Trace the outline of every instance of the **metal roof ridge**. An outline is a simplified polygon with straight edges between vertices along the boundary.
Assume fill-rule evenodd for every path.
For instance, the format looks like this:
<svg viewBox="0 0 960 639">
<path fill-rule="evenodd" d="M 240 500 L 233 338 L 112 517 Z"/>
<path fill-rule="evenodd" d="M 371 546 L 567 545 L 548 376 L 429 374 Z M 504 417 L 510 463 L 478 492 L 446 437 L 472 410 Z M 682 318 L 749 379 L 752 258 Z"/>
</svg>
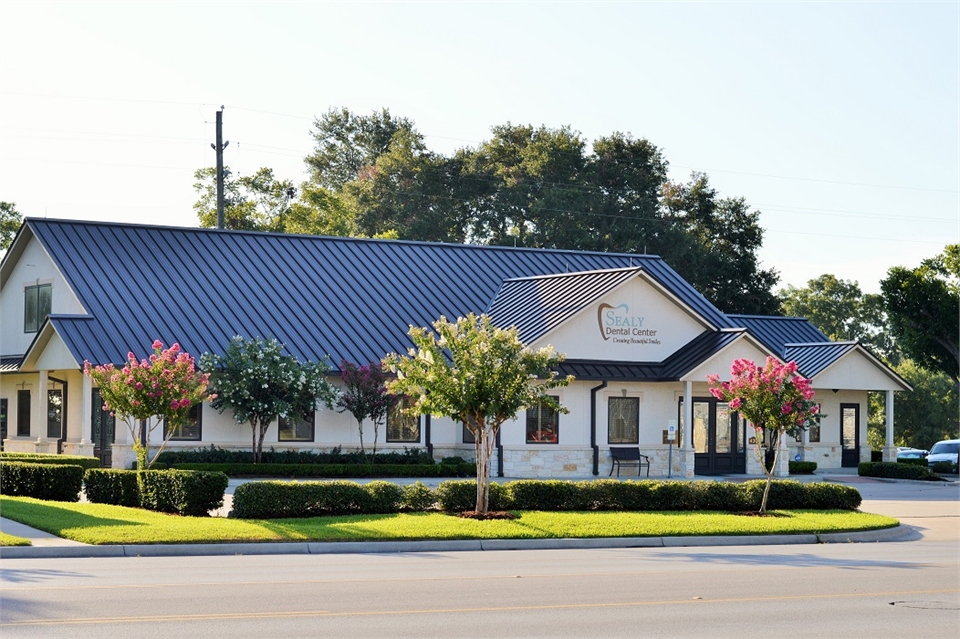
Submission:
<svg viewBox="0 0 960 639">
<path fill-rule="evenodd" d="M 826 346 L 845 345 L 860 345 L 860 342 L 855 340 L 846 340 L 844 341 L 811 342 L 797 342 L 785 343 L 783 347 L 792 347 Z"/>
<path fill-rule="evenodd" d="M 599 269 L 583 271 L 576 271 L 560 273 L 508 278 L 503 280 L 504 283 L 509 282 L 539 280 L 544 279 L 553 279 L 565 277 L 582 276 L 592 274 L 643 271 L 645 267 L 641 266 L 624 267 L 605 269 Z"/>
<path fill-rule="evenodd" d="M 588 250 L 539 247 L 526 247 L 419 240 L 392 239 L 361 237 L 286 233 L 267 231 L 224 229 L 201 227 L 171 226 L 156 224 L 148 224 L 90 220 L 80 220 L 40 217 L 26 217 L 23 222 L 70 224 L 88 226 L 106 226 L 128 228 L 153 229 L 163 231 L 180 231 L 196 233 L 202 233 L 248 235 L 275 238 L 295 238 L 356 243 L 394 244 L 444 247 L 462 249 L 503 250 L 510 252 L 519 252 L 530 251 L 577 255 L 590 255 L 620 257 L 627 257 L 639 260 L 663 260 L 659 255 Z"/>
<path fill-rule="evenodd" d="M 760 315 L 746 314 L 726 314 L 730 318 L 734 318 L 770 320 L 783 320 L 804 321 L 808 321 L 808 318 L 797 316 Z"/>
</svg>

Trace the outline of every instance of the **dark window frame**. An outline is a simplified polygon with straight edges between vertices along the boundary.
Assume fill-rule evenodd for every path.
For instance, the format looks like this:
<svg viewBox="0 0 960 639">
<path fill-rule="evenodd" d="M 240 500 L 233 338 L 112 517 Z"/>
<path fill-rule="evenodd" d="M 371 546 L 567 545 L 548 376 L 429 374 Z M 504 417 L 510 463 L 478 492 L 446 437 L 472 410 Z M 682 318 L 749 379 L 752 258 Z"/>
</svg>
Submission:
<svg viewBox="0 0 960 639">
<path fill-rule="evenodd" d="M 636 396 L 609 396 L 607 403 L 607 414 L 608 420 L 607 443 L 611 445 L 639 445 L 639 425 L 640 403 L 640 397 Z M 612 421 L 614 412 L 611 407 L 612 403 L 616 400 L 617 401 L 636 405 L 636 428 L 634 432 L 635 437 L 631 439 L 627 438 L 613 438 L 613 425 Z"/>
<path fill-rule="evenodd" d="M 385 419 L 386 425 L 386 442 L 391 443 L 420 443 L 422 431 L 421 426 L 421 420 L 419 415 L 414 416 L 405 414 L 400 411 L 405 408 L 409 408 L 403 400 L 402 400 L 393 404 L 388 411 Z M 416 424 L 412 427 L 416 435 L 415 437 L 391 437 L 391 431 L 392 421 L 397 419 L 397 414 L 401 420 L 410 420 Z M 402 433 L 404 426 L 400 424 L 399 428 Z"/>
<path fill-rule="evenodd" d="M 24 333 L 37 333 L 49 314 L 52 312 L 52 284 L 48 283 L 28 286 L 24 288 Z M 46 297 L 46 303 L 42 304 L 41 290 L 46 290 L 50 292 Z M 31 306 L 33 310 L 33 318 L 30 317 Z"/>
<path fill-rule="evenodd" d="M 193 423 L 188 423 L 177 426 L 173 435 L 169 432 L 166 420 L 164 420 L 163 428 L 164 438 L 170 441 L 202 441 L 202 414 L 203 416 L 202 404 L 197 403 L 191 409 L 191 413 L 196 412 L 196 416 Z M 188 428 L 191 429 L 196 428 L 196 436 L 190 436 L 193 434 L 184 435 L 184 431 Z"/>
<path fill-rule="evenodd" d="M 9 402 L 8 398 L 0 398 L 0 449 L 2 449 L 2 440 L 6 439 L 8 435 L 8 418 Z"/>
<path fill-rule="evenodd" d="M 312 411 L 308 414 L 303 416 L 294 422 L 292 429 L 295 435 L 299 425 L 305 424 L 309 426 L 309 437 L 284 436 L 284 431 L 292 430 L 287 425 L 290 420 L 285 417 L 278 418 L 278 442 L 314 442 L 316 435 L 316 412 Z"/>
<path fill-rule="evenodd" d="M 32 404 L 30 390 L 17 390 L 17 407 L 18 411 L 17 418 L 17 437 L 30 437 L 31 408 Z"/>
<path fill-rule="evenodd" d="M 559 444 L 560 412 L 543 403 L 526 408 L 525 431 L 525 444 Z M 559 405 L 560 396 L 548 396 Z M 549 416 L 549 423 L 544 419 Z"/>
</svg>

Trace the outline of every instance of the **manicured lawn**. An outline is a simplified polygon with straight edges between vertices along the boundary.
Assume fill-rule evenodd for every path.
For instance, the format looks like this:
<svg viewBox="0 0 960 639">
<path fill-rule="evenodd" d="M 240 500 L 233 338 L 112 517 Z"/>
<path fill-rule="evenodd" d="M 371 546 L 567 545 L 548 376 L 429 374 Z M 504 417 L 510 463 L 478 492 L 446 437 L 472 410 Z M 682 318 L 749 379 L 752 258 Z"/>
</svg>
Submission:
<svg viewBox="0 0 960 639">
<path fill-rule="evenodd" d="M 0 532 L 0 546 L 27 546 L 31 545 L 30 540 L 5 533 Z"/>
<path fill-rule="evenodd" d="M 881 529 L 897 525 L 897 520 L 879 515 L 845 511 L 783 511 L 767 518 L 722 513 L 630 512 L 556 512 L 522 511 L 518 519 L 477 521 L 439 513 L 423 513 L 265 520 L 183 517 L 130 508 L 100 504 L 44 501 L 22 497 L 2 497 L 0 505 L 5 517 L 65 538 L 92 544 L 191 543 L 245 542 L 477 539 L 508 538 L 512 539 L 721 535 L 786 534 L 838 532 Z"/>
</svg>

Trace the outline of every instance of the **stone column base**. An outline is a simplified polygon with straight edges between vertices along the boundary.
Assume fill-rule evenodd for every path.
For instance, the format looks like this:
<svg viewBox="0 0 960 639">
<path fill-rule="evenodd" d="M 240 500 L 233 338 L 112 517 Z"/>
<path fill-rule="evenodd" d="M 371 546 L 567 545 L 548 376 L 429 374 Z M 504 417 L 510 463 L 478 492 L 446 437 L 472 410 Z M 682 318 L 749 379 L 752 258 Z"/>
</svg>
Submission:
<svg viewBox="0 0 960 639">
<path fill-rule="evenodd" d="M 112 453 L 112 467 L 116 469 L 130 469 L 136 460 L 136 455 L 132 444 L 114 444 L 111 449 Z"/>
<path fill-rule="evenodd" d="M 63 443 L 62 450 L 64 455 L 93 456 L 94 446 L 92 442 L 68 442 Z"/>
<path fill-rule="evenodd" d="M 897 462 L 897 447 L 893 446 L 889 447 L 884 447 L 883 449 L 882 460 L 885 462 Z"/>
<path fill-rule="evenodd" d="M 676 452 L 679 458 L 680 468 L 680 475 L 685 478 L 691 479 L 695 477 L 695 451 L 691 448 L 683 448 Z"/>
</svg>

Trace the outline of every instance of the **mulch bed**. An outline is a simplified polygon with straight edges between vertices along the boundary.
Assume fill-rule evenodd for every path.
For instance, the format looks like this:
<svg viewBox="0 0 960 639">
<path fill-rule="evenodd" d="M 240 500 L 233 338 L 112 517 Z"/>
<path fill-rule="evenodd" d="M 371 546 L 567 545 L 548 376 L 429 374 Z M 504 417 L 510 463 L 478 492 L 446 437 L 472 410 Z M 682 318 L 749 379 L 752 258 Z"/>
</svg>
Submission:
<svg viewBox="0 0 960 639">
<path fill-rule="evenodd" d="M 476 511 L 466 511 L 459 513 L 458 517 L 465 518 L 483 520 L 491 520 L 496 519 L 505 520 L 516 519 L 520 516 L 508 511 L 489 511 L 485 513 L 481 513 Z"/>
</svg>

